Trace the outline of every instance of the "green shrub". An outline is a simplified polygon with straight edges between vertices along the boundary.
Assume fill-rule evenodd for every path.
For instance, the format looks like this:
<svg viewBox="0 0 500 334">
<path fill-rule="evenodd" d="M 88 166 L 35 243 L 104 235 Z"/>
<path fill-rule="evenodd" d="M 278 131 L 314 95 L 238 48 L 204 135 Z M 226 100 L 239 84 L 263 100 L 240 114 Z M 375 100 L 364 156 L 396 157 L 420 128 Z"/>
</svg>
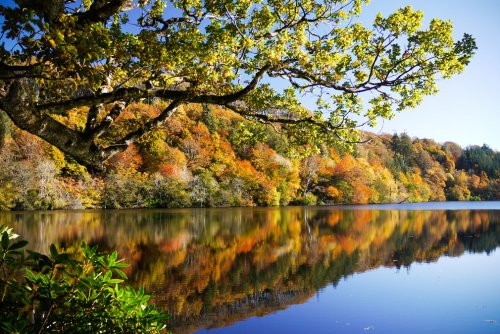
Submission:
<svg viewBox="0 0 500 334">
<path fill-rule="evenodd" d="M 165 331 L 164 322 L 168 316 L 148 303 L 150 296 L 145 294 L 142 288 L 137 290 L 121 285 L 127 277 L 120 269 L 128 265 L 118 260 L 116 251 L 108 255 L 99 253 L 96 248 L 82 243 L 79 254 L 73 255 L 58 251 L 54 245 L 50 245 L 50 256 L 30 251 L 25 251 L 26 241 L 13 242 L 17 237 L 10 229 L 0 226 L 1 243 L 0 248 L 0 333 L 160 333 Z"/>
<path fill-rule="evenodd" d="M 317 196 L 309 192 L 310 193 L 305 194 L 302 199 L 302 204 L 305 205 L 316 205 L 317 203 Z"/>
</svg>

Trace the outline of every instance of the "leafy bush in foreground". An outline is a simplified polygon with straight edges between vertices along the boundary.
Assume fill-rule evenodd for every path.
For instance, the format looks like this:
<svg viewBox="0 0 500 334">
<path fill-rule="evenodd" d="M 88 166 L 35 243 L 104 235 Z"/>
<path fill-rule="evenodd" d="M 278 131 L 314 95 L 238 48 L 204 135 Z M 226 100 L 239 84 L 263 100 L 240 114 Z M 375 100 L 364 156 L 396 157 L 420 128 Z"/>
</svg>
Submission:
<svg viewBox="0 0 500 334">
<path fill-rule="evenodd" d="M 123 287 L 122 282 L 128 277 L 119 269 L 127 265 L 118 260 L 116 251 L 108 255 L 98 253 L 97 249 L 82 243 L 80 250 L 82 259 L 67 253 L 61 253 L 51 244 L 49 256 L 22 249 L 28 244 L 24 240 L 13 242 L 17 236 L 10 229 L 0 226 L 0 320 L 0 333 L 159 333 L 164 331 L 167 315 L 153 306 L 147 304 L 150 297 L 141 289 L 135 290 L 130 287 Z"/>
</svg>

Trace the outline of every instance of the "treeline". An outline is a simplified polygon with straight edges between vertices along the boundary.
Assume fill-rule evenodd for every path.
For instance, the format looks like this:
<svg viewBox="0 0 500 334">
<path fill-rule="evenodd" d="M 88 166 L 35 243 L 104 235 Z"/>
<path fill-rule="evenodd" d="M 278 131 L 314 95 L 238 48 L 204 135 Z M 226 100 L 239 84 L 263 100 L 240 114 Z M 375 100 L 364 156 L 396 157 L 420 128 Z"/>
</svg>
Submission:
<svg viewBox="0 0 500 334">
<path fill-rule="evenodd" d="M 439 144 L 432 140 L 410 138 L 407 134 L 383 135 L 365 135 L 366 143 L 360 144 L 350 151 L 343 147 L 314 142 L 314 138 L 290 138 L 280 133 L 280 129 L 269 125 L 248 121 L 226 109 L 197 105 L 192 105 L 175 113 L 164 126 L 149 133 L 122 153 L 115 155 L 108 163 L 106 176 L 91 175 L 84 168 L 67 158 L 60 151 L 37 138 L 14 127 L 4 115 L 0 115 L 0 209 L 126 208 L 155 207 L 274 206 L 295 204 L 386 203 L 458 200 L 500 200 L 500 154 L 487 146 L 471 146 L 464 149 L 452 142 Z M 116 121 L 114 137 L 137 128 L 149 118 L 158 114 L 161 107 L 154 103 L 130 105 Z M 78 129 L 85 126 L 85 118 L 76 109 L 67 124 Z"/>
</svg>

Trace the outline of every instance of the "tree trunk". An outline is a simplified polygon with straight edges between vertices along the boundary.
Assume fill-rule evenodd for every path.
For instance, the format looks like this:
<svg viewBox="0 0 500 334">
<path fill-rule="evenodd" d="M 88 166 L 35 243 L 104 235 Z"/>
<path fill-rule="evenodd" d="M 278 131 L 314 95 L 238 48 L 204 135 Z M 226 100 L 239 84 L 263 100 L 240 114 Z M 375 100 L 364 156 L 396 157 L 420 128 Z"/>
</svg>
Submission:
<svg viewBox="0 0 500 334">
<path fill-rule="evenodd" d="M 92 171 L 97 172 L 104 170 L 103 163 L 109 157 L 94 145 L 92 140 L 88 138 L 81 132 L 71 129 L 55 120 L 46 113 L 39 112 L 35 107 L 37 92 L 37 88 L 34 81 L 30 79 L 23 78 L 14 80 L 10 83 L 7 95 L 0 102 L 0 108 L 3 109 L 16 126 L 41 138 L 53 145 Z"/>
</svg>

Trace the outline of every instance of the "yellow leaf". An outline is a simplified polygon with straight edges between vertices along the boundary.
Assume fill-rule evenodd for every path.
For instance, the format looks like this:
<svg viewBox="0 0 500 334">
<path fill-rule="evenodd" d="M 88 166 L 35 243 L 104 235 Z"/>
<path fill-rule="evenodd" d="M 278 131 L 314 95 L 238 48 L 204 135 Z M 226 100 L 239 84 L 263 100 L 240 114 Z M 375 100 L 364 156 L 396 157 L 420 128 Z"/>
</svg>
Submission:
<svg viewBox="0 0 500 334">
<path fill-rule="evenodd" d="M 56 48 L 56 44 L 54 40 L 50 37 L 47 38 L 47 39 L 50 44 L 53 48 Z"/>
</svg>

